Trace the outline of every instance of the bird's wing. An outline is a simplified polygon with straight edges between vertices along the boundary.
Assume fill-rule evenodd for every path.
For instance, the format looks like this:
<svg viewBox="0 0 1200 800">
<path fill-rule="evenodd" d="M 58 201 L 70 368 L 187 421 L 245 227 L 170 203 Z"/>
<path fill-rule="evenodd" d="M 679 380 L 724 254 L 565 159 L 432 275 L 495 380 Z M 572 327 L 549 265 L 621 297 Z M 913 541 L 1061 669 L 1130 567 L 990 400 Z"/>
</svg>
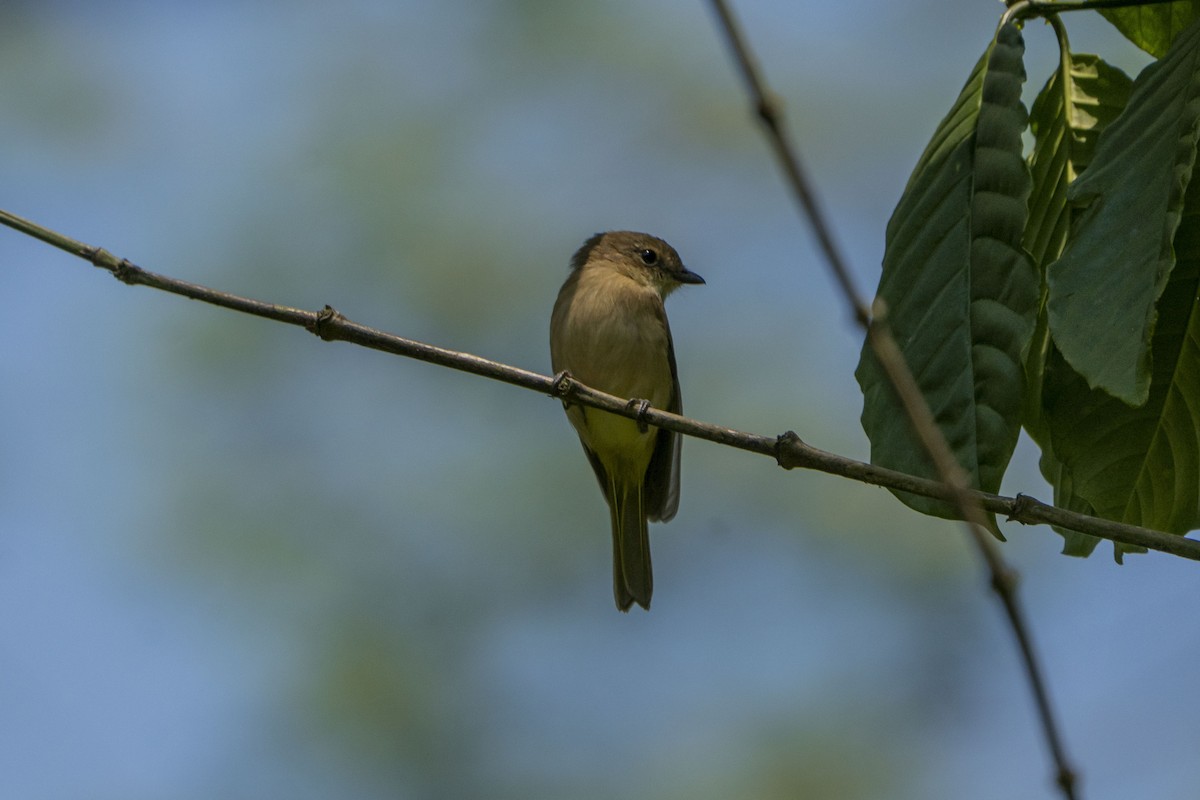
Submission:
<svg viewBox="0 0 1200 800">
<path fill-rule="evenodd" d="M 680 488 L 680 457 L 682 437 L 674 432 L 663 429 L 658 429 L 655 447 L 645 476 L 644 491 L 645 512 L 650 520 L 666 522 L 674 517 L 678 509 Z M 681 394 L 672 339 L 664 308 L 661 303 L 656 310 L 666 334 L 667 354 L 672 380 L 671 396 L 666 410 L 676 414 L 682 414 Z"/>
</svg>

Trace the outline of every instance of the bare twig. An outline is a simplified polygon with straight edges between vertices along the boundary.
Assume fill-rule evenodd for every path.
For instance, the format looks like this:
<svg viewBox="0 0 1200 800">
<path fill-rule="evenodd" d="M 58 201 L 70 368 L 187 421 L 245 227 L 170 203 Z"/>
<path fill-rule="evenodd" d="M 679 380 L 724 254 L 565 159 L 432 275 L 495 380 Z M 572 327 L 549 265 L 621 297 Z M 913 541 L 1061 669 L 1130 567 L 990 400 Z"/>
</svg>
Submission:
<svg viewBox="0 0 1200 800">
<path fill-rule="evenodd" d="M 97 247 L 90 246 L 0 209 L 0 223 L 84 259 L 130 285 L 142 285 L 238 311 L 305 328 L 326 340 L 338 340 L 455 369 L 590 406 L 635 419 L 641 412 L 629 406 L 628 399 L 603 393 L 569 378 L 561 380 L 466 353 L 446 349 L 393 335 L 350 321 L 328 306 L 317 312 L 249 299 L 148 271 Z M 690 436 L 773 458 L 785 469 L 800 468 L 814 470 L 878 486 L 944 500 L 949 499 L 949 490 L 941 483 L 851 459 L 810 446 L 791 431 L 777 437 L 744 432 L 650 408 L 641 415 L 646 422 Z M 1054 507 L 1028 496 L 1007 497 L 971 490 L 970 497 L 988 511 L 1024 524 L 1050 524 L 1111 540 L 1200 561 L 1200 541 L 1135 526 L 1104 520 Z"/>
<path fill-rule="evenodd" d="M 129 285 L 142 285 L 257 316 L 299 326 L 328 341 L 339 340 L 460 370 L 566 399 L 696 437 L 774 458 L 785 469 L 801 467 L 925 496 L 962 502 L 962 493 L 944 484 L 849 459 L 808 446 L 792 431 L 775 438 L 725 428 L 651 408 L 643 410 L 631 406 L 629 400 L 600 392 L 566 377 L 553 378 L 472 355 L 407 339 L 349 321 L 331 307 L 315 312 L 250 299 L 147 271 L 98 247 L 88 245 L 1 210 L 0 223 L 85 259 Z M 1200 542 L 1148 529 L 1102 520 L 1051 506 L 1025 495 L 1009 498 L 977 491 L 966 491 L 968 503 L 1026 524 L 1046 523 L 1200 561 Z M 1032 664 L 1032 647 L 1022 626 L 1016 632 L 1029 669 Z M 1060 770 L 1059 781 L 1069 798 L 1074 796 L 1074 773 Z M 1044 690 L 1036 696 L 1042 714 L 1049 714 L 1048 698 Z M 994 573 L 994 584 L 1003 579 L 1011 582 L 1011 573 Z M 1012 587 L 996 586 L 1002 597 L 1012 597 Z"/>
<path fill-rule="evenodd" d="M 797 152 L 785 134 L 781 111 L 767 90 L 759 68 L 726 0 L 711 0 L 752 101 L 791 188 L 818 241 L 826 261 L 858 323 L 865 329 L 868 345 L 892 385 L 920 443 L 930 457 L 950 499 L 955 506 L 991 575 L 991 584 L 1002 603 L 1019 648 L 1045 737 L 1056 769 L 1056 780 L 1068 800 L 1075 798 L 1076 775 L 1068 761 L 1027 624 L 1016 593 L 1016 576 L 990 538 L 981 503 L 972 495 L 967 477 L 938 427 L 901 352 L 888 330 L 872 317 L 862 296 L 858 293 L 804 171 Z"/>
</svg>

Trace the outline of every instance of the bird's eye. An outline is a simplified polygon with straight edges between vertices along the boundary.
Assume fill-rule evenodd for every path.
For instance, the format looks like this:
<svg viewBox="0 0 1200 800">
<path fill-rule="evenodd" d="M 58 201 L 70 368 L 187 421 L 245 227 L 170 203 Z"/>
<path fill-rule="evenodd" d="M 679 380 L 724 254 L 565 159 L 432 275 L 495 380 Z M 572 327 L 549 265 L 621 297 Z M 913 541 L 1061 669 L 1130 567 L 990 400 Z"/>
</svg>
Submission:
<svg viewBox="0 0 1200 800">
<path fill-rule="evenodd" d="M 640 251 L 639 256 L 643 263 L 648 266 L 652 266 L 658 263 L 659 259 L 658 253 L 652 249 L 647 248 Z"/>
</svg>

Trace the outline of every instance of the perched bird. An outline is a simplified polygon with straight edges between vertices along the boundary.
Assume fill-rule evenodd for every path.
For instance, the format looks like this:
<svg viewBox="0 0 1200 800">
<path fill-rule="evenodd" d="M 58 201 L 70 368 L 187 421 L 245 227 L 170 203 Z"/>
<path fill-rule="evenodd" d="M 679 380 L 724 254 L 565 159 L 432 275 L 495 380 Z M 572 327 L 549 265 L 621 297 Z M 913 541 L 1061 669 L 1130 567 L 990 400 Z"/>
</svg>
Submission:
<svg viewBox="0 0 1200 800">
<path fill-rule="evenodd" d="M 553 371 L 568 374 L 587 386 L 636 402 L 641 400 L 658 409 L 681 413 L 682 405 L 673 344 L 663 302 L 666 296 L 681 284 L 704 284 L 703 278 L 684 267 L 676 251 L 663 240 L 643 233 L 620 231 L 594 235 L 572 256 L 570 273 L 558 295 L 551 318 L 550 342 Z M 585 406 L 566 404 L 566 415 L 577 432 L 610 508 L 614 559 L 614 592 L 617 608 L 627 612 L 635 602 L 648 610 L 653 584 L 647 520 L 667 522 L 675 516 L 679 499 L 681 438 L 675 433 Z"/>
</svg>

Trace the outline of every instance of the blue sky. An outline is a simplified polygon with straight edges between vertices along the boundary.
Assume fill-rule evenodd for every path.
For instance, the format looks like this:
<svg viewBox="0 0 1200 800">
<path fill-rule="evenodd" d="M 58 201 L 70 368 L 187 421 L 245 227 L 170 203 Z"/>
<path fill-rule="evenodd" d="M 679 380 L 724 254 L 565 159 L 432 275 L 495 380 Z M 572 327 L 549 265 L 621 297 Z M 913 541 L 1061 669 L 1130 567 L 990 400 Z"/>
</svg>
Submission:
<svg viewBox="0 0 1200 800">
<path fill-rule="evenodd" d="M 1050 771 L 1010 637 L 976 560 L 955 525 L 918 518 L 881 490 L 796 471 L 703 442 L 686 442 L 681 514 L 652 532 L 657 580 L 654 612 L 619 615 L 611 606 L 606 511 L 574 436 L 553 399 L 349 346 L 121 283 L 17 233 L 0 230 L 0 280 L 11 332 L 0 355 L 0 676 L 0 795 L 18 797 L 644 796 L 1051 797 Z M 306 309 L 330 304 L 363 324 L 546 372 L 548 313 L 571 251 L 596 229 L 639 228 L 665 236 L 709 284 L 675 294 L 669 304 L 688 414 L 772 436 L 791 428 L 817 447 L 866 456 L 853 369 L 861 343 L 773 166 L 704 4 L 412 3 L 14 4 L 0 13 L 0 206 L 171 276 Z M 1001 7 L 996 2 L 889 4 L 743 3 L 738 6 L 864 291 L 877 282 L 885 222 L 923 145 L 986 43 Z M 1197 780 L 1195 707 L 1173 683 L 1200 658 L 1200 634 L 1171 615 L 1194 595 L 1194 565 L 1166 557 L 1063 559 L 1052 531 L 1008 525 L 1008 545 L 1070 747 L 1090 798 L 1191 797 Z M 1102 27 L 1082 20 L 1070 29 L 1079 49 L 1102 48 L 1130 71 L 1146 62 Z M 1022 442 L 1004 488 L 1049 499 L 1030 444 Z M 1029 26 L 1029 94 L 1054 62 L 1049 30 Z"/>
</svg>

